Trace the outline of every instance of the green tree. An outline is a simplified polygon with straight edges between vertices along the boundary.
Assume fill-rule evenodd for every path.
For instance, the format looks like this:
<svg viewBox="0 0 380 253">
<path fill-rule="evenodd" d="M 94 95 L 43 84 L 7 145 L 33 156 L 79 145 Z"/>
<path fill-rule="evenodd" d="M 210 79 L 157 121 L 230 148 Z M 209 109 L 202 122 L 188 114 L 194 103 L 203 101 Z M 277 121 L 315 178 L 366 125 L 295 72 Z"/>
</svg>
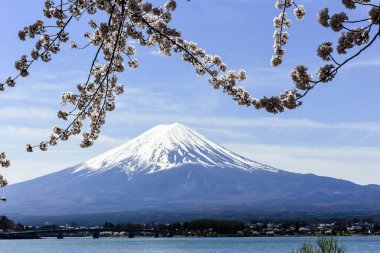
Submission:
<svg viewBox="0 0 380 253">
<path fill-rule="evenodd" d="M 4 231 L 6 231 L 10 229 L 14 228 L 15 225 L 13 221 L 11 220 L 6 216 L 1 216 L 0 219 L 0 229 Z"/>
<path fill-rule="evenodd" d="M 319 237 L 316 242 L 316 244 L 313 244 L 309 242 L 303 242 L 299 248 L 300 249 L 294 250 L 293 249 L 292 253 L 345 253 L 347 252 L 345 246 L 341 246 L 339 245 L 337 240 L 333 238 Z"/>
</svg>

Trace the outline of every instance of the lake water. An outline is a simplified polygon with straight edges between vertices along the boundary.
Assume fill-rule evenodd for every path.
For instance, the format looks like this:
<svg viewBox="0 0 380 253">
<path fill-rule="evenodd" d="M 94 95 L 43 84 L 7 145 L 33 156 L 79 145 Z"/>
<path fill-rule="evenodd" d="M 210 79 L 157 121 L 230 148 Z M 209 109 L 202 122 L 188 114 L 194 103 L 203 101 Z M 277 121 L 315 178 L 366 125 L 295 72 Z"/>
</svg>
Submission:
<svg viewBox="0 0 380 253">
<path fill-rule="evenodd" d="M 134 252 L 143 253 L 228 253 L 246 252 L 255 253 L 289 253 L 304 241 L 316 239 L 303 237 L 281 237 L 272 238 L 258 237 L 252 238 L 103 238 L 98 239 L 86 238 L 67 238 L 60 240 L 51 238 L 40 240 L 0 240 L 0 252 L 3 253 L 130 253 Z M 349 253 L 380 253 L 380 237 L 339 237 L 338 240 L 346 246 Z"/>
</svg>

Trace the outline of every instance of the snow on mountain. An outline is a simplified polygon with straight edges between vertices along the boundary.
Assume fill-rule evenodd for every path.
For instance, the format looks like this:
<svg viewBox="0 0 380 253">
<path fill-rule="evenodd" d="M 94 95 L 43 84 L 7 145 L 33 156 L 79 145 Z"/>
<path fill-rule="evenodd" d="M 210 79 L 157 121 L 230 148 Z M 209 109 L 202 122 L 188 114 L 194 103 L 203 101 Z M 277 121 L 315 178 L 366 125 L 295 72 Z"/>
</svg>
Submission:
<svg viewBox="0 0 380 253">
<path fill-rule="evenodd" d="M 75 172 L 80 172 L 87 169 L 89 173 L 97 173 L 115 168 L 124 170 L 130 176 L 140 173 L 153 173 L 174 168 L 188 164 L 201 165 L 205 167 L 232 168 L 239 169 L 250 172 L 258 170 L 263 170 L 276 172 L 279 171 L 273 168 L 242 157 L 213 142 L 204 136 L 189 128 L 178 123 L 167 125 L 159 125 L 151 129 L 139 136 L 118 147 L 96 157 L 82 164 Z"/>
</svg>

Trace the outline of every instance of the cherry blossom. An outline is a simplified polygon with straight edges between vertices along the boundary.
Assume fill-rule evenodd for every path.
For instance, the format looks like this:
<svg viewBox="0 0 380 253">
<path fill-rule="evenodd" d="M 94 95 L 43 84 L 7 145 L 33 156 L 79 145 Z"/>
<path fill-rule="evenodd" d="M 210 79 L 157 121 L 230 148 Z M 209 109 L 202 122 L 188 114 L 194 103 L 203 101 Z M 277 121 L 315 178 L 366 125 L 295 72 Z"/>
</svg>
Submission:
<svg viewBox="0 0 380 253">
<path fill-rule="evenodd" d="M 66 141 L 76 135 L 82 135 L 81 148 L 91 147 L 98 137 L 109 113 L 117 108 L 116 98 L 125 91 L 124 85 L 118 79 L 127 69 L 135 69 L 139 67 L 139 62 L 135 57 L 137 49 L 136 45 L 149 48 L 156 47 L 160 53 L 167 56 L 178 55 L 193 67 L 196 74 L 201 77 L 207 75 L 211 87 L 221 90 L 239 105 L 265 110 L 271 113 L 277 113 L 302 106 L 302 99 L 319 84 L 332 81 L 342 67 L 355 58 L 380 38 L 380 6 L 369 0 L 342 0 L 343 6 L 348 9 L 362 8 L 368 11 L 368 16 L 360 20 L 351 20 L 344 11 L 330 15 L 328 7 L 323 9 L 318 13 L 318 22 L 325 28 L 339 34 L 336 45 L 332 42 L 323 42 L 317 49 L 317 55 L 326 63 L 316 71 L 316 79 L 310 74 L 307 66 L 300 64 L 289 74 L 295 87 L 277 96 L 257 98 L 248 93 L 240 84 L 248 78 L 245 70 L 230 70 L 220 56 L 211 54 L 197 44 L 182 37 L 181 31 L 170 26 L 177 4 L 176 0 L 170 0 L 162 6 L 156 6 L 154 2 L 143 0 L 61 0 L 57 1 L 45 0 L 43 14 L 51 23 L 46 25 L 41 19 L 21 29 L 18 34 L 20 40 L 32 39 L 36 43 L 29 55 L 23 55 L 15 62 L 16 76 L 7 78 L 4 83 L 0 83 L 0 91 L 4 91 L 5 87 L 15 87 L 18 78 L 28 76 L 32 65 L 37 61 L 49 62 L 60 53 L 62 45 L 67 44 L 74 50 L 82 50 L 92 46 L 97 50 L 90 64 L 87 78 L 77 85 L 77 90 L 62 93 L 60 102 L 63 108 L 57 112 L 57 117 L 68 123 L 64 126 L 54 126 L 48 139 L 37 145 L 26 145 L 26 151 L 31 152 L 36 148 L 45 151 L 62 141 Z M 297 20 L 302 20 L 306 13 L 305 7 L 296 3 L 292 0 L 277 0 L 274 6 L 282 11 L 273 19 L 274 29 L 274 53 L 270 63 L 277 68 L 284 61 L 285 51 L 284 47 L 290 40 L 290 36 L 286 29 L 291 28 L 292 22 L 288 15 L 288 11 L 291 7 Z M 83 34 L 84 41 L 72 41 L 70 37 L 69 24 L 84 18 L 88 19 L 89 30 Z M 106 19 L 102 20 L 91 19 L 97 13 L 105 14 Z M 354 49 L 358 49 L 346 59 L 338 59 L 334 52 L 340 56 L 350 54 Z M 4 156 L 0 161 L 2 166 L 10 166 Z"/>
</svg>

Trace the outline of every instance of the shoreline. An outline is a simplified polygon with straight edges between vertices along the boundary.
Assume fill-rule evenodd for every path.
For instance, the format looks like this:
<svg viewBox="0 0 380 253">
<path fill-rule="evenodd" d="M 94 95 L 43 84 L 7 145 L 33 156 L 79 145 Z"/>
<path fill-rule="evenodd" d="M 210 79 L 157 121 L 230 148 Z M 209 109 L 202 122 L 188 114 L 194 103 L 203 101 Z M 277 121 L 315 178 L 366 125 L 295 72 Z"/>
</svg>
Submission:
<svg viewBox="0 0 380 253">
<path fill-rule="evenodd" d="M 134 235 L 133 237 L 126 235 L 122 236 L 118 235 L 101 235 L 95 238 L 91 235 L 79 235 L 75 236 L 73 235 L 63 236 L 57 235 L 59 236 L 39 236 L 36 234 L 23 235 L 11 233 L 0 233 L 0 240 L 21 240 L 44 239 L 49 239 L 80 238 L 96 239 L 103 238 L 112 238 L 110 239 L 121 238 L 129 239 L 138 238 L 153 238 L 151 239 L 174 238 L 172 239 L 179 238 L 183 239 L 185 238 L 192 239 L 201 238 L 199 239 L 206 238 L 307 238 L 330 237 L 338 238 L 349 237 L 369 237 L 380 238 L 380 235 L 367 235 L 363 234 L 345 235 L 280 235 L 270 236 L 266 235 L 256 236 L 250 236 L 228 235 L 204 236 L 191 236 L 177 235 L 169 236 L 161 235 L 157 237 L 155 236 Z"/>
</svg>

